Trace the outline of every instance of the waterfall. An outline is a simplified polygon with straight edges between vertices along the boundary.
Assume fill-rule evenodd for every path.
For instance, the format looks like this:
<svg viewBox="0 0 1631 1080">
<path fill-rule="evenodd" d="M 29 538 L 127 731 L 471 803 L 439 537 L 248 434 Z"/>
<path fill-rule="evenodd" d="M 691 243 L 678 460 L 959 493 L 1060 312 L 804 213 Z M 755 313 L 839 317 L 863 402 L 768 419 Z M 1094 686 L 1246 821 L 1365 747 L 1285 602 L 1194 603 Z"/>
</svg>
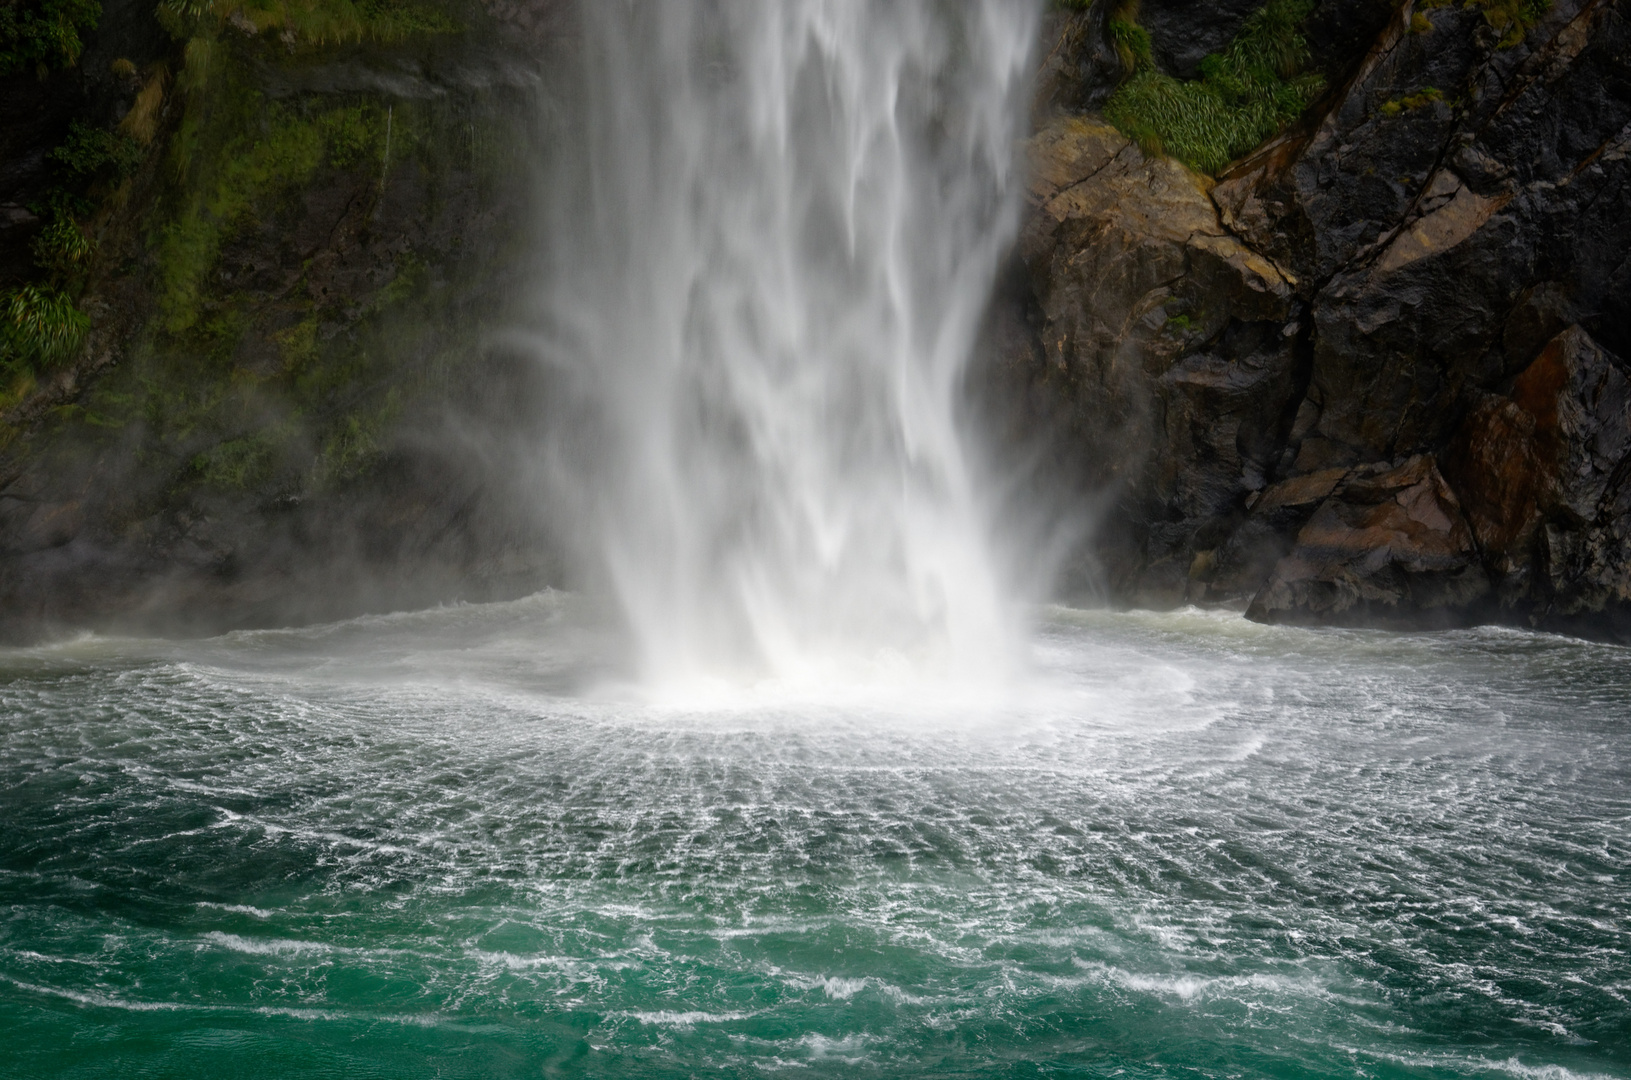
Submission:
<svg viewBox="0 0 1631 1080">
<path fill-rule="evenodd" d="M 550 178 L 543 353 L 559 373 L 547 474 L 552 513 L 569 520 L 582 561 L 616 599 L 637 647 L 644 677 L 660 682 L 706 676 L 818 680 L 892 664 L 977 680 L 1006 670 L 1019 646 L 1019 610 L 998 566 L 995 521 L 958 415 L 958 393 L 991 288 L 1018 221 L 1015 145 L 1022 129 L 1039 5 L 1029 0 L 582 0 L 582 113 Z"/>
</svg>

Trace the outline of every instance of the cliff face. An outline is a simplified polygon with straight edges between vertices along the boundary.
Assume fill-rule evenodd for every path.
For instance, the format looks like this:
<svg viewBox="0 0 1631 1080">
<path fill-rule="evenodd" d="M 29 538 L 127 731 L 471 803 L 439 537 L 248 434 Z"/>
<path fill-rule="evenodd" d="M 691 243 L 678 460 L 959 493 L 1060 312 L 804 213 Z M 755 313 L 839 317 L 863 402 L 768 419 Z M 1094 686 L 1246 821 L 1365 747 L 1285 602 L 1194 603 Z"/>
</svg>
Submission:
<svg viewBox="0 0 1631 1080">
<path fill-rule="evenodd" d="M 1003 441 L 1035 462 L 1041 496 L 1088 519 L 1091 532 L 1065 588 L 1131 606 L 1230 603 L 1268 621 L 1445 625 L 1493 619 L 1595 634 L 1631 634 L 1631 59 L 1626 0 L 1273 1 L 1098 3 L 1051 14 L 1038 78 L 1029 211 L 975 387 Z M 524 300 L 535 165 L 551 146 L 552 71 L 571 51 L 565 3 L 493 0 L 487 6 L 318 0 L 272 8 L 108 0 L 78 54 L 0 71 L 0 290 L 41 283 L 73 302 L 89 327 L 68 354 L 26 356 L 0 335 L 0 636 L 19 638 L 86 624 L 200 628 L 285 622 L 445 599 L 509 594 L 560 578 L 509 439 L 543 414 L 538 366 L 507 355 L 502 334 Z"/>
<path fill-rule="evenodd" d="M 40 78 L 31 70 L 10 80 L 29 95 L 57 94 L 62 108 L 28 118 L 26 106 L 5 116 L 11 229 L 0 235 L 6 286 L 45 273 L 38 238 L 57 215 L 95 248 L 88 264 L 50 277 L 91 321 L 84 344 L 70 357 L 0 364 L 0 634 L 17 639 L 86 624 L 184 629 L 277 623 L 538 587 L 556 573 L 536 522 L 510 488 L 488 420 L 525 409 L 531 365 L 507 361 L 491 330 L 504 324 L 530 249 L 524 231 L 546 115 L 550 4 L 506 22 L 476 8 L 316 5 L 316 16 L 362 12 L 361 21 L 258 26 L 258 10 L 218 4 L 198 15 L 111 0 L 77 67 Z M 85 129 L 136 147 L 122 168 L 80 177 L 64 167 L 61 148 Z M 145 107 L 152 130 L 139 141 L 126 118 Z"/>
<path fill-rule="evenodd" d="M 1325 91 L 1286 131 L 1212 177 L 1143 150 L 1094 112 L 1114 113 L 1123 70 L 1102 11 L 1056 19 L 1040 92 L 1031 206 L 1007 313 L 998 313 L 1001 360 L 991 376 L 1013 434 L 1046 429 L 1052 467 L 1109 506 L 1074 580 L 1128 604 L 1246 603 L 1251 617 L 1269 621 L 1419 625 L 1495 619 L 1615 636 L 1631 631 L 1631 410 L 1626 359 L 1631 350 L 1631 33 L 1623 0 L 1560 0 L 1548 5 L 1408 4 L 1390 11 L 1326 0 L 1302 24 Z M 1163 52 L 1165 8 L 1147 24 L 1154 64 L 1182 65 L 1182 45 Z"/>
</svg>

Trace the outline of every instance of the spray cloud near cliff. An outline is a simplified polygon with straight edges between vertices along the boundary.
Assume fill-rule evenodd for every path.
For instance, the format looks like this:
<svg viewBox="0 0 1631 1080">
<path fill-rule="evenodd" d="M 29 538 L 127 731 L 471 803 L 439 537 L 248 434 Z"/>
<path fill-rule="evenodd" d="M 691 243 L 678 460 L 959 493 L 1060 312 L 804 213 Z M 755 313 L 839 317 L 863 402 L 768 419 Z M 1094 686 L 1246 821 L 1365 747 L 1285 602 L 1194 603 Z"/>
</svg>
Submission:
<svg viewBox="0 0 1631 1080">
<path fill-rule="evenodd" d="M 1038 12 L 1027 0 L 938 3 L 933 0 L 666 0 L 662 3 L 589 2 L 582 6 L 584 100 L 562 172 L 547 179 L 549 258 L 540 353 L 557 372 L 543 485 L 587 576 L 616 599 L 647 682 L 676 683 L 704 676 L 817 680 L 895 665 L 977 679 L 1006 669 L 1019 645 L 1019 605 L 1000 572 L 994 524 L 957 411 L 962 374 L 1018 215 L 1016 161 Z"/>
</svg>

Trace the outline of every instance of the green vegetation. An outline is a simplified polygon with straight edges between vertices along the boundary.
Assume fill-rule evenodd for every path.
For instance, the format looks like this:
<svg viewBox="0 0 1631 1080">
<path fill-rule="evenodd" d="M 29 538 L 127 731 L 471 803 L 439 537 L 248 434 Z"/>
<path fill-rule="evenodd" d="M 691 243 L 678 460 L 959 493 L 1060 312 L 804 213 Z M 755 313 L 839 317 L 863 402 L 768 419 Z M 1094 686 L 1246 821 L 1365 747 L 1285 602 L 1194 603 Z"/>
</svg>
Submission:
<svg viewBox="0 0 1631 1080">
<path fill-rule="evenodd" d="M 390 42 L 417 35 L 457 33 L 462 27 L 440 8 L 411 0 L 197 0 L 167 0 L 157 8 L 161 23 L 177 38 L 213 37 L 227 21 L 258 33 L 275 33 L 288 47 L 301 43 L 319 46 L 368 40 Z"/>
<path fill-rule="evenodd" d="M 1491 27 L 1501 34 L 1499 48 L 1510 48 L 1522 42 L 1529 31 L 1551 8 L 1553 0 L 1467 0 L 1470 5 L 1478 8 L 1484 15 Z"/>
<path fill-rule="evenodd" d="M 102 288 L 115 264 L 150 290 L 154 316 L 144 326 L 120 327 L 124 357 L 77 399 L 43 412 L 44 422 L 11 428 L 0 417 L 0 446 L 20 439 L 109 438 L 96 429 L 139 429 L 136 452 L 170 497 L 193 491 L 233 499 L 340 486 L 374 466 L 407 407 L 430 387 L 445 387 L 466 354 L 467 340 L 446 340 L 450 314 L 439 306 L 445 285 L 413 251 L 376 245 L 374 207 L 402 162 L 428 184 L 423 211 L 431 215 L 449 181 L 505 182 L 514 141 L 507 112 L 496 135 L 485 126 L 500 115 L 469 103 L 387 102 L 382 96 L 299 94 L 273 101 L 262 93 L 265 66 L 302 65 L 332 45 L 459 31 L 444 0 L 166 0 L 159 19 L 177 41 L 174 59 L 158 63 L 108 62 L 131 105 L 115 128 L 76 123 L 50 157 L 54 187 L 28 207 L 44 220 L 33 246 L 39 281 L 0 296 L 0 410 L 9 410 L 34 392 L 38 377 L 82 353 L 91 322 L 74 304 L 82 291 Z M 151 147 L 163 144 L 162 159 L 143 167 Z M 330 237 L 334 214 L 344 215 L 344 228 Z M 11 14 L 20 0 L 0 0 L 0 10 Z"/>
<path fill-rule="evenodd" d="M 230 34 L 190 39 L 176 85 L 185 97 L 181 120 L 171 146 L 166 211 L 149 233 L 158 312 L 140 357 L 100 388 L 91 407 L 115 423 L 141 422 L 149 437 L 147 452 L 171 463 L 177 489 L 197 487 L 223 494 L 306 489 L 341 483 L 370 468 L 400 410 L 400 357 L 414 351 L 380 343 L 380 333 L 424 333 L 423 321 L 414 305 L 427 291 L 423 264 L 409 252 L 393 256 L 369 293 L 336 295 L 300 276 L 273 287 L 234 281 L 225 252 L 248 250 L 256 260 L 280 260 L 278 238 L 287 222 L 304 218 L 304 194 L 336 183 L 374 198 L 385 163 L 387 124 L 392 161 L 421 152 L 425 107 L 396 104 L 391 118 L 386 105 L 305 97 L 271 104 L 260 94 L 252 71 L 236 55 L 260 46 Z"/>
<path fill-rule="evenodd" d="M 1313 0 L 1271 0 L 1251 16 L 1227 48 L 1204 59 L 1198 80 L 1179 80 L 1160 71 L 1149 58 L 1148 37 L 1136 24 L 1136 7 L 1124 7 L 1111 21 L 1112 35 L 1131 74 L 1106 104 L 1105 117 L 1148 153 L 1166 153 L 1203 172 L 1216 172 L 1285 128 L 1325 87 L 1321 75 L 1303 72 L 1309 53 L 1299 26 L 1313 8 Z"/>
<path fill-rule="evenodd" d="M 57 281 L 68 280 L 87 269 L 95 253 L 96 245 L 82 230 L 72 217 L 60 212 L 42 229 L 33 241 L 32 250 L 37 265 Z"/>
<path fill-rule="evenodd" d="M 1381 113 L 1388 116 L 1396 116 L 1406 111 L 1412 111 L 1443 100 L 1443 93 L 1438 88 L 1429 86 L 1413 94 L 1386 102 L 1380 108 Z"/>
<path fill-rule="evenodd" d="M 321 133 L 315 126 L 287 116 L 277 116 L 264 136 L 245 135 L 225 147 L 218 173 L 204 190 L 197 192 L 179 218 L 165 229 L 159 248 L 160 277 L 160 308 L 166 329 L 173 333 L 188 329 L 199 318 L 201 279 L 214 263 L 224 234 L 247 220 L 255 203 L 284 189 L 306 183 L 322 160 L 323 148 Z"/>
<path fill-rule="evenodd" d="M 133 173 L 143 158 L 142 146 L 135 140 L 125 135 L 96 128 L 76 119 L 71 125 L 67 140 L 50 153 L 51 158 L 63 166 L 71 177 L 84 180 L 107 174 L 121 180 Z"/>
<path fill-rule="evenodd" d="M 0 296 L 0 368 L 11 374 L 25 367 L 39 368 L 48 367 L 69 357 L 81 347 L 89 329 L 89 322 L 85 315 L 76 309 L 71 299 L 60 291 L 49 287 L 25 284 Z"/>
<path fill-rule="evenodd" d="M 1141 66 L 1153 64 L 1151 53 L 1152 43 L 1149 33 L 1135 21 L 1137 6 L 1136 0 L 1120 8 L 1108 22 L 1108 30 L 1124 70 L 1132 71 Z"/>
<path fill-rule="evenodd" d="M 99 21 L 102 9 L 99 0 L 5 0 L 0 6 L 0 77 L 34 69 L 43 79 L 52 67 L 66 68 L 77 64 L 83 47 L 82 34 L 95 28 Z"/>
<path fill-rule="evenodd" d="M 223 242 L 250 223 L 282 194 L 308 184 L 323 163 L 342 169 L 382 162 L 385 118 L 378 108 L 341 107 L 310 118 L 286 107 L 265 110 L 258 95 L 246 94 L 233 108 L 214 100 L 217 112 L 243 120 L 247 131 L 231 124 L 235 132 L 204 157 L 184 208 L 162 232 L 158 241 L 159 303 L 164 329 L 173 334 L 188 330 L 201 316 L 204 278 L 214 264 Z M 265 113 L 259 126 L 250 117 Z"/>
</svg>

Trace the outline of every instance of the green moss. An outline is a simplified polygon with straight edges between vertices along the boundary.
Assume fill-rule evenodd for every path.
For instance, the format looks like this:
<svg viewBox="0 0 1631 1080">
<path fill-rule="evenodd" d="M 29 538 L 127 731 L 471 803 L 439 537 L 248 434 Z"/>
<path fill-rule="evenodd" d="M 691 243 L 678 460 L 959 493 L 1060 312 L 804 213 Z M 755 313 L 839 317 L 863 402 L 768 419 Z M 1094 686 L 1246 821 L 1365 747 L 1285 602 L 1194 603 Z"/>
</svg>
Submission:
<svg viewBox="0 0 1631 1080">
<path fill-rule="evenodd" d="M 273 470 L 277 455 L 277 440 L 274 432 L 262 431 L 245 437 L 222 442 L 192 457 L 192 468 L 205 484 L 226 490 L 243 490 L 257 485 L 268 479 Z"/>
<path fill-rule="evenodd" d="M 179 182 L 179 206 L 153 240 L 158 262 L 158 299 L 164 331 L 180 335 L 194 326 L 208 298 L 207 280 L 224 244 L 237 234 L 273 219 L 290 193 L 310 184 L 324 164 L 343 170 L 374 168 L 384 155 L 387 110 L 374 105 L 345 105 L 313 113 L 292 105 L 270 106 L 244 78 L 244 64 L 226 62 L 227 44 L 199 36 L 186 45 L 186 64 L 177 82 L 186 94 L 185 112 L 173 143 L 171 163 Z"/>
<path fill-rule="evenodd" d="M 371 164 L 383 161 L 386 124 L 385 111 L 375 106 L 364 106 L 337 109 L 324 114 L 318 120 L 318 126 L 325 141 L 329 163 L 338 169 L 350 169 L 365 163 Z"/>
<path fill-rule="evenodd" d="M 298 371 L 307 367 L 318 357 L 317 333 L 320 321 L 314 316 L 309 316 L 294 325 L 274 334 L 272 339 L 279 347 L 284 369 L 288 371 Z"/>
<path fill-rule="evenodd" d="M 1309 53 L 1299 26 L 1312 9 L 1312 0 L 1272 0 L 1251 16 L 1227 48 L 1203 60 L 1198 80 L 1180 81 L 1162 72 L 1146 59 L 1136 63 L 1132 74 L 1106 104 L 1105 117 L 1149 153 L 1166 153 L 1201 171 L 1215 172 L 1282 130 L 1304 110 L 1325 85 L 1318 74 L 1301 74 Z"/>
<path fill-rule="evenodd" d="M 164 229 L 158 246 L 159 276 L 159 305 L 166 331 L 182 333 L 198 320 L 204 279 L 217 259 L 222 241 L 235 230 L 253 222 L 271 200 L 289 189 L 308 183 L 323 159 L 325 143 L 321 127 L 294 114 L 274 112 L 263 133 L 245 134 L 228 141 L 179 217 Z"/>
<path fill-rule="evenodd" d="M 1522 42 L 1529 31 L 1551 8 L 1553 0 L 1467 0 L 1470 6 L 1478 8 L 1484 15 L 1490 26 L 1500 33 L 1499 48 L 1510 48 Z"/>
<path fill-rule="evenodd" d="M 97 26 L 102 10 L 99 0 L 8 0 L 0 5 L 0 77 L 34 69 L 43 77 L 53 67 L 65 68 L 77 64 L 83 48 L 82 36 Z"/>
<path fill-rule="evenodd" d="M 410 0 L 363 0 L 358 6 L 368 33 L 383 39 L 399 38 L 414 35 L 447 34 L 459 32 L 464 28 L 444 11 L 431 4 L 410 2 Z"/>
<path fill-rule="evenodd" d="M 1385 116 L 1396 116 L 1407 111 L 1412 111 L 1443 100 L 1443 93 L 1437 88 L 1429 86 L 1413 94 L 1388 101 L 1381 105 L 1379 111 Z"/>
<path fill-rule="evenodd" d="M 400 396 L 394 388 L 380 407 L 374 410 L 346 415 L 332 428 L 324 442 L 313 469 L 314 478 L 320 485 L 329 486 L 355 477 L 365 472 L 381 453 L 383 436 L 400 413 Z"/>
<path fill-rule="evenodd" d="M 419 256 L 366 246 L 367 278 L 337 277 L 324 261 L 304 268 L 287 243 L 293 222 L 315 225 L 304 196 L 334 187 L 366 203 L 397 177 L 384 169 L 389 129 L 389 159 L 417 172 L 414 196 L 431 215 L 446 191 L 514 183 L 517 143 L 514 116 L 474 98 L 422 103 L 360 94 L 296 94 L 275 100 L 263 95 L 266 67 L 307 66 L 316 45 L 296 30 L 295 47 L 221 26 L 221 6 L 173 8 L 165 23 L 186 42 L 168 103 L 170 128 L 163 170 L 144 170 L 131 191 L 154 196 L 143 233 L 152 269 L 128 263 L 154 291 L 155 318 L 127 338 L 122 360 L 92 383 L 76 411 L 53 415 L 79 438 L 128 441 L 143 462 L 143 475 L 163 479 L 163 500 L 260 501 L 274 493 L 341 489 L 376 465 L 408 408 L 447 386 L 469 355 L 469 311 L 451 308 L 453 293 Z M 410 26 L 412 7 L 358 7 L 364 18 Z M 276 265 L 276 277 L 227 277 L 241 257 L 257 266 Z M 432 259 L 456 258 L 458 240 L 429 227 L 428 242 L 451 245 Z M 372 220 L 368 205 L 354 208 L 362 220 Z"/>
</svg>

